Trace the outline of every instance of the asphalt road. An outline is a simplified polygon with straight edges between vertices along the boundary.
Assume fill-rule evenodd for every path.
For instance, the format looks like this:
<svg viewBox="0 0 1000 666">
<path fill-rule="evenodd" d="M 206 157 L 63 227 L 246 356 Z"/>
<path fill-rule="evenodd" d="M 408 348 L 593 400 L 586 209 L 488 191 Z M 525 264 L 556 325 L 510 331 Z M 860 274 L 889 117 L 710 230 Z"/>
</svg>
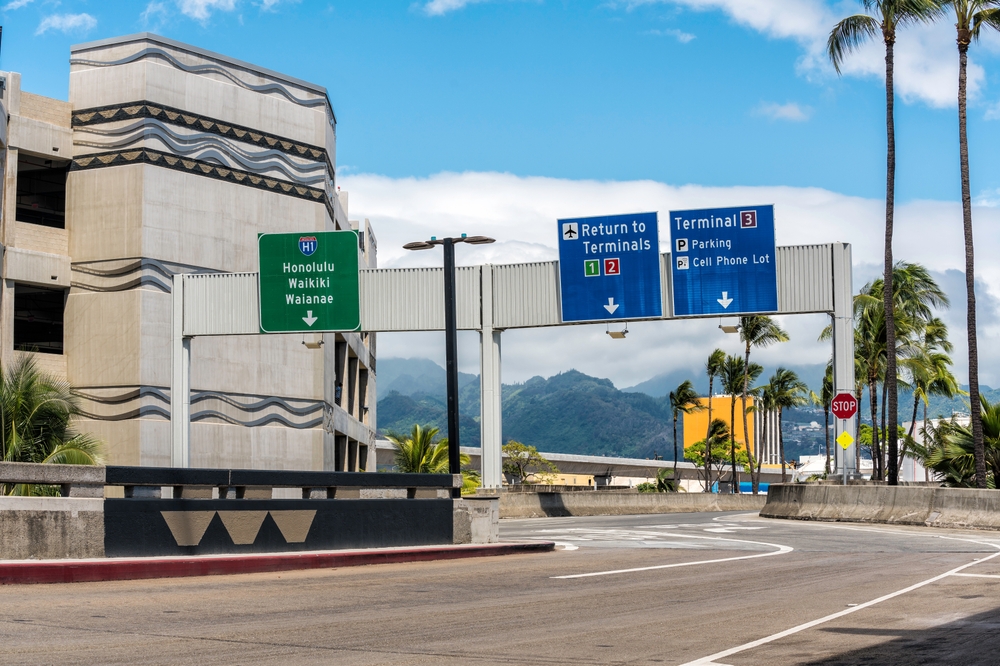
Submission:
<svg viewBox="0 0 1000 666">
<path fill-rule="evenodd" d="M 1000 664 L 1000 533 L 764 520 L 748 514 L 673 514 L 667 515 L 503 521 L 503 538 L 553 540 L 561 545 L 555 553 L 274 574 L 64 585 L 7 586 L 0 588 L 0 664 L 443 664 L 728 664 L 734 666 L 796 664 Z"/>
</svg>

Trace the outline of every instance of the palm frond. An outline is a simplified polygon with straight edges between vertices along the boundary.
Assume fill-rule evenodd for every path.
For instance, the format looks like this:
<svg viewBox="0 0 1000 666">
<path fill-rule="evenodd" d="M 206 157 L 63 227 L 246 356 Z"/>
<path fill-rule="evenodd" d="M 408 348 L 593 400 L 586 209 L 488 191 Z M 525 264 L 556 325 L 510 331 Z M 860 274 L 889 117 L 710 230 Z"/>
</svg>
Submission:
<svg viewBox="0 0 1000 666">
<path fill-rule="evenodd" d="M 1000 31 L 1000 7 L 993 7 L 977 12 L 973 17 L 971 30 L 973 39 L 978 40 L 982 30 L 985 27 Z"/>
<path fill-rule="evenodd" d="M 841 66 L 848 55 L 857 50 L 868 40 L 877 38 L 881 31 L 881 26 L 875 18 L 867 15 L 860 14 L 845 18 L 836 24 L 830 34 L 827 46 L 828 54 L 837 73 L 841 74 Z"/>
</svg>

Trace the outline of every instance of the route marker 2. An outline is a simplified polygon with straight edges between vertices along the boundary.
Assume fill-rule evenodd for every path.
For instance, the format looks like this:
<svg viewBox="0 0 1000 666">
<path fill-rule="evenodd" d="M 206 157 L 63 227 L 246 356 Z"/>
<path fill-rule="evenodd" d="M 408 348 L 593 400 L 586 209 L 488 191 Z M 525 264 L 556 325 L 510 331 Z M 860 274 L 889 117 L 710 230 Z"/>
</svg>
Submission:
<svg viewBox="0 0 1000 666">
<path fill-rule="evenodd" d="M 674 316 L 717 314 L 742 314 L 774 312 L 778 311 L 775 259 L 775 238 L 773 205 L 680 211 L 671 211 L 669 225 L 672 241 L 672 271 Z"/>
<path fill-rule="evenodd" d="M 611 321 L 662 317 L 662 301 L 657 212 L 558 220 L 561 312 L 563 322 Z"/>
<path fill-rule="evenodd" d="M 360 329 L 360 319 L 358 235 L 355 230 L 297 233 L 267 233 L 258 235 L 259 264 L 260 328 L 262 333 L 352 331 Z"/>
</svg>

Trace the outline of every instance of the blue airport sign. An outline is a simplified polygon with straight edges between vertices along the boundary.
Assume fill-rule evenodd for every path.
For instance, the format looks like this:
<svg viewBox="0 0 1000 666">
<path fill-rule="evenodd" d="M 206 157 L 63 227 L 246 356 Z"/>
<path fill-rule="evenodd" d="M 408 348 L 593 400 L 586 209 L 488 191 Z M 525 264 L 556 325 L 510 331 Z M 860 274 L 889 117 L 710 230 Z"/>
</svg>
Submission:
<svg viewBox="0 0 1000 666">
<path fill-rule="evenodd" d="M 661 279 L 657 212 L 634 214 L 558 220 L 561 306 L 563 322 L 605 321 L 662 317 Z"/>
<path fill-rule="evenodd" d="M 671 211 L 669 225 L 672 242 L 671 254 L 674 316 L 768 313 L 777 311 L 777 280 L 775 262 L 775 234 L 773 205 L 680 211 Z"/>
</svg>

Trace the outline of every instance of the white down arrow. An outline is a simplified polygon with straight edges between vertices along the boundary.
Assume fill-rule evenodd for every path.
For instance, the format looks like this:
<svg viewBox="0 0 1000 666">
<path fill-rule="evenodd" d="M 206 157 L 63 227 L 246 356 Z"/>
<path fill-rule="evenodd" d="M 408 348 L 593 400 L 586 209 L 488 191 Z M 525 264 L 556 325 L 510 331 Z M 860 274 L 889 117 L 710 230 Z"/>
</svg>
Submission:
<svg viewBox="0 0 1000 666">
<path fill-rule="evenodd" d="M 733 301 L 733 299 L 729 298 L 727 291 L 722 291 L 722 299 L 717 299 L 717 301 L 725 310 Z"/>
<path fill-rule="evenodd" d="M 614 304 L 614 298 L 612 297 L 608 299 L 608 304 L 603 306 L 610 314 L 614 314 L 617 309 L 619 308 L 619 304 Z"/>
<path fill-rule="evenodd" d="M 307 313 L 307 316 L 302 318 L 308 326 L 312 326 L 319 318 L 313 316 L 313 313 L 310 309 Z"/>
</svg>

